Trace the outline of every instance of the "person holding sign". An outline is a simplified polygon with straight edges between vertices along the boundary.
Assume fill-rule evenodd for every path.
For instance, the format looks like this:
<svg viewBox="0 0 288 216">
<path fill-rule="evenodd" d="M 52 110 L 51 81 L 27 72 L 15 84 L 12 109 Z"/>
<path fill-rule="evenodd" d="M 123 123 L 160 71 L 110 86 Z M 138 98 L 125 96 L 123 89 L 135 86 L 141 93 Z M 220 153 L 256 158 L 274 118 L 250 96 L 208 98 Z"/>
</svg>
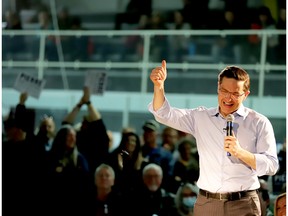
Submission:
<svg viewBox="0 0 288 216">
<path fill-rule="evenodd" d="M 43 191 L 45 169 L 43 169 L 44 165 L 44 151 L 41 150 L 34 135 L 33 130 L 29 123 L 34 121 L 25 105 L 28 95 L 26 92 L 20 93 L 19 102 L 14 109 L 13 107 L 8 116 L 3 120 L 4 130 L 2 146 L 2 207 L 2 214 L 5 215 L 32 215 L 30 216 L 42 215 L 41 211 L 44 198 L 45 198 Z"/>
<path fill-rule="evenodd" d="M 90 97 L 90 87 L 84 86 L 83 90 L 83 94 L 80 100 L 66 116 L 63 120 L 61 124 L 68 124 L 73 125 L 76 118 L 80 111 L 83 106 L 86 106 L 87 108 L 88 115 L 84 115 L 82 121 L 79 125 L 77 132 L 77 142 L 78 150 L 85 156 L 88 161 L 89 166 L 93 176 L 95 170 L 99 165 L 107 160 L 109 153 L 109 136 L 108 138 L 106 127 L 102 119 L 100 112 L 95 108 L 91 102 Z"/>
<path fill-rule="evenodd" d="M 200 173 L 197 184 L 200 190 L 194 208 L 194 216 L 205 215 L 261 215 L 260 203 L 259 199 L 258 190 L 260 186 L 258 176 L 269 175 L 275 175 L 279 167 L 275 137 L 272 125 L 267 117 L 255 111 L 244 106 L 243 103 L 250 93 L 250 81 L 249 74 L 243 69 L 237 66 L 227 66 L 218 75 L 218 106 L 213 108 L 200 107 L 192 109 L 183 109 L 172 107 L 169 103 L 165 93 L 165 81 L 167 77 L 166 61 L 162 60 L 162 65 L 153 69 L 150 75 L 150 78 L 154 85 L 154 97 L 148 108 L 158 122 L 176 129 L 193 135 L 197 141 L 197 147 L 199 155 L 199 163 Z M 226 135 L 226 128 L 227 122 L 226 117 L 233 114 L 234 120 L 232 135 Z"/>
</svg>

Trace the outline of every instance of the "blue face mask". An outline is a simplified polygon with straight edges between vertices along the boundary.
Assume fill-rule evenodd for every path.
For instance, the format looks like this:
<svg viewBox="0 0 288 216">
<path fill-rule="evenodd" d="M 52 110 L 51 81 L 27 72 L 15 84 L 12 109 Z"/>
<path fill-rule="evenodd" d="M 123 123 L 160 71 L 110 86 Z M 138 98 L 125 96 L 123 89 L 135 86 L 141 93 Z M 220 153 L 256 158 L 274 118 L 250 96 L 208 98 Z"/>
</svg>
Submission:
<svg viewBox="0 0 288 216">
<path fill-rule="evenodd" d="M 194 197 L 184 197 L 183 199 L 183 203 L 186 207 L 191 208 L 193 208 L 196 201 L 196 196 L 192 196 Z"/>
</svg>

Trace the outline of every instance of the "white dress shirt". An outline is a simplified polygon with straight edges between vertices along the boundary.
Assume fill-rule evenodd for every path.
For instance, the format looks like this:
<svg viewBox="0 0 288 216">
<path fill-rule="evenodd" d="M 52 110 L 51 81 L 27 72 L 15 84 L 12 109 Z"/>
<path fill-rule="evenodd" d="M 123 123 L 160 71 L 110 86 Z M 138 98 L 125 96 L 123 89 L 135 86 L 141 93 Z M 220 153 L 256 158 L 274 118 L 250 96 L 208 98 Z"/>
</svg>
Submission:
<svg viewBox="0 0 288 216">
<path fill-rule="evenodd" d="M 258 180 L 258 176 L 267 175 L 274 175 L 277 171 L 279 166 L 277 154 L 276 142 L 272 125 L 267 117 L 251 109 L 244 107 L 243 103 L 238 110 L 233 114 L 235 118 L 233 129 L 234 133 L 238 140 L 241 147 L 246 150 L 254 154 L 256 159 L 256 171 L 234 156 L 227 156 L 227 152 L 224 149 L 224 138 L 226 135 L 226 120 L 219 112 L 219 108 L 212 108 L 200 107 L 192 109 L 182 109 L 171 107 L 166 97 L 162 107 L 156 111 L 153 110 L 153 103 L 151 102 L 148 106 L 149 111 L 152 113 L 157 121 L 163 124 L 177 129 L 184 132 L 192 134 L 196 139 L 199 156 L 200 175 L 196 185 L 200 188 L 212 192 L 222 192 L 220 193 L 259 189 L 260 185 Z"/>
</svg>

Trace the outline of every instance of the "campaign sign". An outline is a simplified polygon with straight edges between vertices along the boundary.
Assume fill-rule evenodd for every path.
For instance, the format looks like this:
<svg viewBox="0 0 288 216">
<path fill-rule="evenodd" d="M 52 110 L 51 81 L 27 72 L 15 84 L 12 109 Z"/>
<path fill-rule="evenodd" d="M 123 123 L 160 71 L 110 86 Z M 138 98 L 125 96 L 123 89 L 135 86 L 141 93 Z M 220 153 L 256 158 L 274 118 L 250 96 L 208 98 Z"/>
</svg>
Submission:
<svg viewBox="0 0 288 216">
<path fill-rule="evenodd" d="M 107 73 L 102 71 L 88 71 L 86 74 L 85 80 L 85 84 L 84 85 L 88 87 L 89 87 L 90 91 L 91 89 L 91 94 L 102 95 L 103 95 L 106 88 L 107 78 Z"/>
<path fill-rule="evenodd" d="M 40 94 L 45 85 L 46 81 L 47 80 L 42 80 L 32 76 L 24 73 L 20 73 L 17 77 L 14 84 L 14 89 L 22 93 L 25 92 L 30 96 L 31 96 L 37 99 L 40 97 Z"/>
</svg>

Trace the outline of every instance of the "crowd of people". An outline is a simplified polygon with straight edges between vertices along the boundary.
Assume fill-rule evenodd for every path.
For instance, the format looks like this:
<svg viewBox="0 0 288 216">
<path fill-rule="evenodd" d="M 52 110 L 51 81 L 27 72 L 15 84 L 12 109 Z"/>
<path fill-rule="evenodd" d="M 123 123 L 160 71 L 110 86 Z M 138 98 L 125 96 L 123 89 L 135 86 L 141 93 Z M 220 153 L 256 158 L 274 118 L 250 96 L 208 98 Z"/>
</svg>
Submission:
<svg viewBox="0 0 288 216">
<path fill-rule="evenodd" d="M 160 126 L 155 120 L 148 120 L 143 125 L 143 136 L 136 133 L 134 128 L 123 128 L 121 141 L 118 147 L 111 150 L 109 133 L 99 112 L 90 101 L 90 90 L 84 86 L 83 95 L 79 101 L 63 119 L 61 127 L 57 129 L 53 117 L 45 115 L 37 127 L 32 129 L 30 123 L 33 119 L 28 113 L 25 103 L 29 96 L 25 93 L 20 93 L 19 102 L 4 120 L 3 143 L 3 214 L 8 215 L 13 215 L 25 212 L 31 215 L 49 215 L 57 213 L 64 215 L 118 215 L 122 212 L 128 215 L 142 214 L 147 215 L 157 214 L 164 215 L 172 214 L 171 209 L 177 210 L 174 205 L 175 194 L 182 183 L 190 182 L 194 189 L 198 173 L 198 159 L 193 157 L 198 153 L 190 154 L 191 149 L 196 147 L 194 140 L 186 141 L 185 147 L 181 147 L 180 154 L 184 157 L 178 155 L 178 141 L 180 133 L 175 129 L 167 128 L 163 131 L 163 144 L 157 143 L 160 132 Z M 75 120 L 82 106 L 87 106 L 87 115 L 83 116 L 81 123 L 76 124 Z M 179 166 L 184 172 L 173 170 L 175 160 Z M 192 174 L 193 178 L 188 179 L 188 173 Z M 18 207 L 10 209 L 11 204 Z M 148 202 L 140 201 L 144 199 Z"/>
<path fill-rule="evenodd" d="M 15 215 L 25 212 L 30 215 L 49 215 L 58 213 L 64 215 L 138 215 L 149 216 L 154 215 L 192 215 L 196 198 L 199 193 L 197 182 L 200 174 L 198 153 L 196 139 L 191 135 L 171 127 L 162 125 L 152 119 L 148 119 L 143 124 L 143 133 L 139 135 L 133 127 L 125 127 L 121 129 L 121 139 L 119 145 L 115 148 L 111 148 L 111 135 L 100 113 L 90 101 L 91 97 L 89 88 L 84 87 L 82 96 L 79 101 L 63 119 L 60 128 L 56 128 L 56 124 L 52 116 L 44 115 L 36 129 L 31 126 L 31 114 L 25 104 L 29 96 L 24 92 L 20 94 L 19 102 L 4 120 L 2 152 L 3 211 L 4 215 Z M 274 193 L 271 189 L 263 186 L 262 195 L 265 212 L 274 207 L 269 196 Z M 87 107 L 87 115 L 84 115 L 80 123 L 75 122 L 83 106 Z M 286 173 L 282 166 L 286 161 L 281 151 L 281 171 Z M 258 178 L 262 181 L 267 184 L 267 178 Z M 280 192 L 285 192 L 285 184 Z"/>
</svg>

